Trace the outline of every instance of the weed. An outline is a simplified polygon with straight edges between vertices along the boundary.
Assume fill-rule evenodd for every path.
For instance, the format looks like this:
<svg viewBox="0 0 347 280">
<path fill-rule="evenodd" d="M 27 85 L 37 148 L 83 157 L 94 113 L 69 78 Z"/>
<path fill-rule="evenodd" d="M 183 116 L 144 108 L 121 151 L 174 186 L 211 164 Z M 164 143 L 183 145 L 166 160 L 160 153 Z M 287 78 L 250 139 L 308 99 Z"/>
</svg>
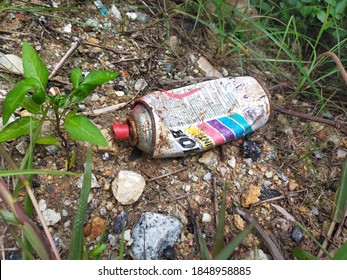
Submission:
<svg viewBox="0 0 347 280">
<path fill-rule="evenodd" d="M 86 116 L 77 114 L 77 110 L 76 106 L 86 98 L 100 85 L 116 78 L 118 73 L 105 70 L 92 71 L 83 79 L 82 69 L 76 68 L 72 70 L 70 78 L 72 85 L 71 93 L 67 95 L 59 93 L 55 94 L 47 93 L 46 88 L 48 81 L 48 72 L 47 68 L 33 48 L 25 41 L 22 50 L 24 74 L 25 79 L 20 81 L 14 85 L 13 89 L 9 92 L 4 101 L 3 108 L 3 123 L 8 125 L 0 132 L 0 142 L 9 141 L 24 135 L 29 134 L 30 130 L 38 129 L 39 117 L 44 121 L 50 121 L 54 123 L 58 138 L 51 136 L 38 137 L 34 142 L 40 144 L 62 145 L 66 152 L 67 169 L 73 165 L 73 151 L 71 151 L 70 139 L 77 141 L 81 141 L 107 147 L 107 143 L 100 131 Z M 13 122 L 8 124 L 10 118 L 15 111 L 19 107 L 25 108 L 27 111 L 36 116 L 26 116 L 18 118 Z M 53 112 L 54 118 L 50 120 L 47 116 L 49 111 Z"/>
</svg>

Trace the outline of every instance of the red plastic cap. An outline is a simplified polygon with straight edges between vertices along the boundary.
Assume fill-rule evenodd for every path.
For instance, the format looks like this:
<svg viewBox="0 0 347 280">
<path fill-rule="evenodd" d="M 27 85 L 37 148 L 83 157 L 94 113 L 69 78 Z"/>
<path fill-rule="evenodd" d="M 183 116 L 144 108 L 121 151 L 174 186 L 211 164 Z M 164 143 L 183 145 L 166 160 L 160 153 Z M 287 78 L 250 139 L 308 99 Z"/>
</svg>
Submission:
<svg viewBox="0 0 347 280">
<path fill-rule="evenodd" d="M 116 122 L 115 122 L 112 127 L 112 137 L 118 140 L 124 139 L 128 139 L 130 134 L 130 132 L 128 124 L 124 124 Z"/>
</svg>

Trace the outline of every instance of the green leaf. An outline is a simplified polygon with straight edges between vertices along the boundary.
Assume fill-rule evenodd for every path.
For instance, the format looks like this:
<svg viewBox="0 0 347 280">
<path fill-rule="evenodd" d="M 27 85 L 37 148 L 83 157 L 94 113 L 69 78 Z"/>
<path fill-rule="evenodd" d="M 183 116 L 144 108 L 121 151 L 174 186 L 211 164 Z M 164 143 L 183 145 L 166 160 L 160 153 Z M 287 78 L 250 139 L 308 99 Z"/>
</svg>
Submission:
<svg viewBox="0 0 347 280">
<path fill-rule="evenodd" d="M 4 223 L 5 222 L 11 225 L 19 226 L 19 223 L 15 215 L 11 212 L 7 210 L 1 209 L 0 210 L 0 222 Z"/>
<path fill-rule="evenodd" d="M 252 223 L 249 225 L 239 234 L 217 255 L 215 257 L 216 260 L 228 260 L 233 252 L 234 252 L 236 248 L 240 245 L 243 240 L 251 231 L 253 229 L 254 223 Z"/>
<path fill-rule="evenodd" d="M 347 242 L 345 242 L 337 251 L 333 258 L 333 260 L 347 260 Z"/>
<path fill-rule="evenodd" d="M 101 146 L 108 146 L 107 142 L 104 137 L 100 131 L 87 117 L 80 115 L 70 117 L 66 118 L 65 123 L 65 128 L 73 140 L 87 142 Z"/>
<path fill-rule="evenodd" d="M 305 250 L 300 247 L 296 247 L 293 249 L 293 253 L 295 257 L 299 260 L 318 260 L 318 258 Z"/>
<path fill-rule="evenodd" d="M 70 79 L 73 86 L 73 88 L 77 88 L 79 85 L 82 78 L 82 72 L 80 68 L 74 68 L 71 73 Z"/>
<path fill-rule="evenodd" d="M 347 208 L 347 159 L 346 159 L 343 166 L 341 171 L 340 184 L 336 193 L 333 216 L 333 220 L 337 223 L 341 223 L 344 218 Z"/>
<path fill-rule="evenodd" d="M 39 232 L 32 223 L 24 223 L 22 227 L 22 230 L 24 235 L 28 240 L 31 245 L 36 251 L 42 260 L 49 260 L 50 256 L 49 252 L 46 247 L 44 241 Z"/>
<path fill-rule="evenodd" d="M 39 88 L 40 89 L 38 89 L 34 92 L 32 96 L 32 100 L 37 104 L 40 105 L 45 102 L 46 98 L 46 92 L 43 90 Z"/>
<path fill-rule="evenodd" d="M 319 20 L 320 21 L 323 23 L 325 22 L 326 18 L 326 12 L 321 10 L 322 11 L 320 11 L 317 13 L 317 17 Z"/>
<path fill-rule="evenodd" d="M 90 191 L 91 187 L 92 173 L 92 166 L 93 158 L 91 145 L 88 148 L 84 174 L 83 179 L 81 192 L 79 200 L 79 204 L 74 221 L 72 232 L 70 247 L 69 254 L 69 260 L 80 260 L 83 256 L 83 247 L 84 249 L 83 240 L 83 230 L 85 215 L 87 211 L 88 205 L 88 198 Z"/>
<path fill-rule="evenodd" d="M 89 73 L 82 83 L 81 85 L 92 85 L 97 86 L 107 82 L 116 78 L 119 74 L 119 73 L 106 70 L 96 70 L 98 71 L 93 71 Z"/>
<path fill-rule="evenodd" d="M 48 80 L 49 73 L 46 66 L 45 65 L 40 58 L 35 50 L 29 43 L 25 42 L 23 43 L 22 52 L 22 58 L 23 62 L 24 76 L 27 78 L 33 78 L 37 79 L 40 83 L 40 85 L 41 89 L 45 91 Z"/>
<path fill-rule="evenodd" d="M 42 114 L 42 108 L 39 104 L 35 103 L 32 99 L 32 96 L 25 96 L 20 105 L 21 107 L 25 109 L 29 112 L 33 114 Z"/>
<path fill-rule="evenodd" d="M 105 243 L 103 243 L 99 245 L 92 250 L 91 255 L 91 256 L 95 258 L 101 255 L 102 253 L 107 247 Z"/>
<path fill-rule="evenodd" d="M 36 84 L 37 84 L 37 80 L 36 80 L 32 78 L 28 78 L 17 83 L 14 87 L 7 95 L 4 101 L 3 108 L 3 124 L 6 124 L 8 121 L 13 112 L 18 108 L 24 98 L 25 94 L 31 90 L 34 89 Z"/>
<path fill-rule="evenodd" d="M 28 116 L 20 118 L 19 118 L 5 127 L 0 133 L 0 142 L 5 142 L 19 137 L 29 133 L 30 132 L 30 128 L 31 124 L 34 128 L 35 127 L 39 121 L 39 120 L 36 119 Z"/>
<path fill-rule="evenodd" d="M 36 144 L 49 145 L 61 145 L 60 141 L 56 138 L 52 136 L 44 136 L 42 137 L 38 137 L 36 141 Z"/>
<path fill-rule="evenodd" d="M 87 97 L 95 90 L 97 86 L 95 85 L 81 85 L 69 95 L 68 96 L 64 106 L 67 107 L 72 104 L 77 104 L 81 102 Z"/>
</svg>

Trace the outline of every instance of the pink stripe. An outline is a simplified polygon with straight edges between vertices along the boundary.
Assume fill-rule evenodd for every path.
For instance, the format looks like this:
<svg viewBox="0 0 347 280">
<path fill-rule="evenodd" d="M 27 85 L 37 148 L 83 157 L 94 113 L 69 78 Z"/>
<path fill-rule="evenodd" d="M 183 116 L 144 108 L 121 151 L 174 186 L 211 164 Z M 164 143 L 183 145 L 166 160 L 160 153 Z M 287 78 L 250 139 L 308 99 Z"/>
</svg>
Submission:
<svg viewBox="0 0 347 280">
<path fill-rule="evenodd" d="M 225 143 L 225 140 L 223 136 L 208 124 L 206 123 L 201 123 L 203 124 L 199 124 L 197 127 L 204 132 L 213 139 L 216 145 L 219 145 Z"/>
<path fill-rule="evenodd" d="M 191 90 L 187 92 L 181 94 L 177 94 L 169 92 L 165 90 L 161 90 L 161 92 L 162 92 L 168 96 L 172 98 L 179 99 L 183 99 L 183 98 L 191 95 L 199 91 L 200 89 L 201 91 L 201 88 L 198 88 Z"/>
</svg>

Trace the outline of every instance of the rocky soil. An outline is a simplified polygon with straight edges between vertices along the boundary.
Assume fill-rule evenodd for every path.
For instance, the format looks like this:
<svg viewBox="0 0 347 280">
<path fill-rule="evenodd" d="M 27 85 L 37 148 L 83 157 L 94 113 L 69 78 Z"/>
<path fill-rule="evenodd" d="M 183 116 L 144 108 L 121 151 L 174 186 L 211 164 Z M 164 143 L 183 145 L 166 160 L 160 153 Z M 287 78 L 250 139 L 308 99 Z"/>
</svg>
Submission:
<svg viewBox="0 0 347 280">
<path fill-rule="evenodd" d="M 243 139 L 223 145 L 204 153 L 184 158 L 164 159 L 153 159 L 138 150 L 125 141 L 113 141 L 110 135 L 110 129 L 114 121 L 123 121 L 129 114 L 133 99 L 159 89 L 172 89 L 214 77 L 248 75 L 258 77 L 269 88 L 281 81 L 276 75 L 265 71 L 260 71 L 250 64 L 241 68 L 237 60 L 219 58 L 215 53 L 212 42 L 205 36 L 198 40 L 193 36 L 190 40 L 191 23 L 180 18 L 171 19 L 172 29 L 167 31 L 160 11 L 144 6 L 145 1 L 114 1 L 121 15 L 118 21 L 116 11 L 110 16 L 103 16 L 91 1 L 31 1 L 38 5 L 53 5 L 61 9 L 75 2 L 69 11 L 49 11 L 45 14 L 32 12 L 8 11 L 0 13 L 0 49 L 1 53 L 21 55 L 22 42 L 26 40 L 35 48 L 51 72 L 74 42 L 80 40 L 81 44 L 67 60 L 50 81 L 50 86 L 59 87 L 62 92 L 71 88 L 68 78 L 73 67 L 80 67 L 84 73 L 94 70 L 105 69 L 120 72 L 119 78 L 98 88 L 78 109 L 84 113 L 99 126 L 109 142 L 109 148 L 94 147 L 93 160 L 94 181 L 85 223 L 85 243 L 88 251 L 92 250 L 98 242 L 104 225 L 108 220 L 105 241 L 107 248 L 101 256 L 102 259 L 119 259 L 121 224 L 127 220 L 125 235 L 126 246 L 125 259 L 144 258 L 149 255 L 134 254 L 133 243 L 139 238 L 134 227 L 144 213 L 151 212 L 175 218 L 176 231 L 169 232 L 174 241 L 164 245 L 157 257 L 169 259 L 201 259 L 191 216 L 192 212 L 208 244 L 212 251 L 216 234 L 216 222 L 221 204 L 223 188 L 227 190 L 224 239 L 227 244 L 248 224 L 247 216 L 253 217 L 276 244 L 285 259 L 294 259 L 292 251 L 294 247 L 299 246 L 316 255 L 319 249 L 305 233 L 272 205 L 280 206 L 306 228 L 318 241 L 322 242 L 329 226 L 342 165 L 347 155 L 347 137 L 337 130 L 330 127 L 274 112 L 266 125 Z M 39 175 L 35 178 L 34 191 L 63 258 L 67 258 L 73 222 L 79 199 L 78 177 L 70 176 Z M 143 177 L 144 188 L 129 205 L 113 194 L 112 189 L 121 171 L 133 171 Z M 259 249 L 256 255 L 268 259 L 274 258 L 264 240 L 264 236 L 254 229 L 232 255 L 232 259 L 254 258 L 254 250 Z M 50 170 L 64 170 L 64 152 L 55 146 L 36 146 L 34 162 L 35 168 Z M 292 92 L 273 91 L 272 98 L 275 103 L 310 114 L 316 113 L 315 102 L 299 95 L 288 104 L 286 98 Z M 24 137 L 4 144 L 16 161 L 20 165 L 29 138 Z M 8 248 L 7 257 L 16 252 L 18 247 L 4 223 L 0 226 L 3 248 Z M 82 143 L 76 143 L 76 161 L 72 171 L 82 174 L 86 148 Z M 332 252 L 347 239 L 347 229 L 345 225 L 331 247 Z M 94 110 L 126 102 L 121 109 L 96 115 Z M 4 97 L 11 88 L 11 83 L 0 76 L 0 93 Z M 347 122 L 342 110 L 330 110 L 332 117 Z M 1 70 L 1 74 L 19 81 L 20 76 Z M 112 1 L 103 1 L 105 6 L 111 11 Z M 2 160 L 3 168 L 9 168 Z M 60 19 L 56 14 L 69 20 Z M 16 114 L 26 114 L 22 110 Z"/>
</svg>

